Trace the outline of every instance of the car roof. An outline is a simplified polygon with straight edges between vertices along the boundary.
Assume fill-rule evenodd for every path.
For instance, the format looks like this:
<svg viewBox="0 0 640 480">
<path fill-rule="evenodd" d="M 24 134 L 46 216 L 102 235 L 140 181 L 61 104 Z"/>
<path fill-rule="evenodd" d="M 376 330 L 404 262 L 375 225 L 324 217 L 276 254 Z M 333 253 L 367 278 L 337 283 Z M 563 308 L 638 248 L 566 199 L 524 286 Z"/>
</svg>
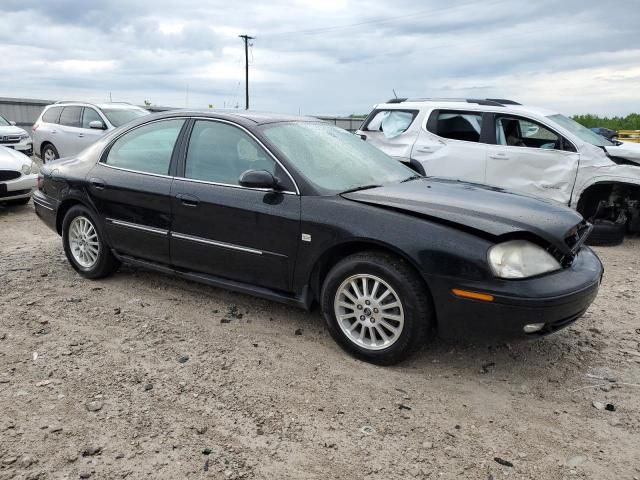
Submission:
<svg viewBox="0 0 640 480">
<path fill-rule="evenodd" d="M 111 103 L 93 104 L 89 103 L 85 104 L 86 105 L 94 106 L 103 109 L 112 109 L 116 108 L 125 109 L 133 109 L 142 110 L 145 108 L 136 105 L 124 103 L 120 103 L 115 102 Z"/>
<path fill-rule="evenodd" d="M 158 113 L 143 118 L 147 121 L 151 118 L 160 118 L 178 116 L 204 117 L 230 120 L 238 122 L 245 122 L 258 125 L 263 124 L 281 122 L 318 122 L 323 121 L 315 117 L 291 115 L 287 114 L 268 112 L 228 110 L 209 110 L 207 109 L 199 110 L 176 109 L 178 110 L 171 110 Z"/>
<path fill-rule="evenodd" d="M 458 99 L 427 99 L 405 100 L 399 101 L 397 100 L 376 105 L 375 108 L 380 109 L 416 109 L 435 108 L 459 110 L 478 111 L 504 112 L 526 114 L 536 114 L 542 116 L 547 116 L 559 113 L 549 109 L 533 106 L 517 104 L 506 101 L 510 103 L 500 103 L 500 101 L 488 100 Z"/>
<path fill-rule="evenodd" d="M 125 102 L 118 102 L 96 103 L 80 101 L 58 101 L 54 103 L 46 106 L 45 108 L 55 107 L 74 106 L 88 106 L 95 107 L 101 109 L 114 109 L 112 108 L 129 109 L 144 110 L 144 107 L 139 106 Z"/>
</svg>

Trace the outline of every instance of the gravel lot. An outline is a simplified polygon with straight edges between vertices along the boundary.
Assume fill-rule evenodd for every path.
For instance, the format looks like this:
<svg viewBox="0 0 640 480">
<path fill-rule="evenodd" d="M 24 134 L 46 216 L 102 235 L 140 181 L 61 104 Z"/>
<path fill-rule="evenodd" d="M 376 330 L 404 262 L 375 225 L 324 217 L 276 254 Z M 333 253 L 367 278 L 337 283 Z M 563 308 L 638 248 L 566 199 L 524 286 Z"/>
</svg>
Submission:
<svg viewBox="0 0 640 480">
<path fill-rule="evenodd" d="M 640 478 L 640 304 L 640 238 L 631 238 L 622 247 L 597 249 L 607 269 L 599 297 L 583 319 L 558 334 L 536 341 L 494 345 L 435 341 L 410 361 L 393 368 L 376 367 L 347 357 L 330 339 L 319 315 L 125 266 L 109 280 L 85 281 L 67 265 L 59 238 L 38 220 L 31 204 L 18 208 L 0 207 L 0 479 L 120 478 L 413 479 L 635 479 Z"/>
</svg>

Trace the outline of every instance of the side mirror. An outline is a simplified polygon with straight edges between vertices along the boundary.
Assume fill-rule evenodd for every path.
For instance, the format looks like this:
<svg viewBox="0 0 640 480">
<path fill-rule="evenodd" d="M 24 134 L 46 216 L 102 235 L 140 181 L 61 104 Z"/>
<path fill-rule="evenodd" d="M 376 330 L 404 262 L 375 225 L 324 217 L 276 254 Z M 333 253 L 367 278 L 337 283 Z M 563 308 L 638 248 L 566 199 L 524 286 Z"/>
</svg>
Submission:
<svg viewBox="0 0 640 480">
<path fill-rule="evenodd" d="M 15 126 L 16 124 L 16 122 L 14 121 L 9 121 L 10 125 Z"/>
<path fill-rule="evenodd" d="M 365 134 L 358 134 L 358 136 L 359 136 L 361 140 L 366 141 L 367 137 Z"/>
<path fill-rule="evenodd" d="M 246 170 L 240 177 L 239 182 L 241 186 L 253 188 L 278 189 L 278 183 L 275 177 L 269 172 L 265 170 Z"/>
<path fill-rule="evenodd" d="M 89 123 L 89 127 L 92 129 L 97 129 L 104 130 L 105 128 L 105 127 L 102 121 L 98 120 L 94 120 Z"/>
</svg>

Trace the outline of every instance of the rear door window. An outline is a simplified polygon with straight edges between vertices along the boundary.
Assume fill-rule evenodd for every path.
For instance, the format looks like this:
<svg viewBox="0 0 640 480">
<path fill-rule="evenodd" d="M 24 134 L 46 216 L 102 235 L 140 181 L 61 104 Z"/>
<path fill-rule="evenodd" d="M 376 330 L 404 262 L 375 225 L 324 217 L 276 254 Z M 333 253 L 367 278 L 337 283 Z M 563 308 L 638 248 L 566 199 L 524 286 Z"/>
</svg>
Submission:
<svg viewBox="0 0 640 480">
<path fill-rule="evenodd" d="M 62 108 L 63 107 L 51 107 L 44 112 L 42 119 L 43 122 L 52 123 L 58 123 L 58 119 L 59 119 Z"/>
<path fill-rule="evenodd" d="M 82 110 L 82 107 L 78 106 L 67 106 L 69 107 L 64 107 L 60 116 L 59 122 L 61 125 L 73 127 L 80 127 L 80 118 Z"/>
<path fill-rule="evenodd" d="M 175 144 L 184 122 L 182 118 L 154 122 L 131 130 L 116 140 L 111 147 L 105 161 L 107 165 L 139 172 L 168 175 L 169 168 Z"/>
<path fill-rule="evenodd" d="M 430 118 L 427 127 L 430 132 L 444 138 L 472 142 L 480 142 L 482 119 L 482 112 L 466 111 L 437 110 L 432 113 L 432 118 Z"/>
<path fill-rule="evenodd" d="M 383 133 L 388 138 L 393 138 L 405 132 L 410 126 L 417 115 L 418 111 L 400 110 L 379 110 L 367 123 L 365 129 L 367 131 L 378 131 Z"/>
</svg>

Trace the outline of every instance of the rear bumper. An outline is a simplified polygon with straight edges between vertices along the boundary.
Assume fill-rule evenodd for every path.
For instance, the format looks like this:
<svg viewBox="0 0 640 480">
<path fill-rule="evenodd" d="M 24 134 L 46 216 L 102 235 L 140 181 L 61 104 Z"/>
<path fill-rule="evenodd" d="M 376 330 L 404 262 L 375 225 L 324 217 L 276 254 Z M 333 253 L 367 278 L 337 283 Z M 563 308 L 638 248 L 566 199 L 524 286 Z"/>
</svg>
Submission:
<svg viewBox="0 0 640 480">
<path fill-rule="evenodd" d="M 57 216 L 58 202 L 54 199 L 48 196 L 39 190 L 36 190 L 32 196 L 36 215 L 48 226 L 57 233 L 57 227 L 56 222 Z"/>
<path fill-rule="evenodd" d="M 571 267 L 549 274 L 529 279 L 512 281 L 496 280 L 496 284 L 489 287 L 480 283 L 463 284 L 452 282 L 445 282 L 433 291 L 438 319 L 438 327 L 441 337 L 454 338 L 472 336 L 496 339 L 535 337 L 552 333 L 571 324 L 581 317 L 596 297 L 603 273 L 603 268 L 599 259 L 591 249 L 584 247 L 575 258 Z M 491 294 L 495 299 L 490 302 L 457 297 L 450 291 L 456 288 Z M 533 333 L 525 333 L 524 325 L 544 323 L 540 330 Z"/>
</svg>

